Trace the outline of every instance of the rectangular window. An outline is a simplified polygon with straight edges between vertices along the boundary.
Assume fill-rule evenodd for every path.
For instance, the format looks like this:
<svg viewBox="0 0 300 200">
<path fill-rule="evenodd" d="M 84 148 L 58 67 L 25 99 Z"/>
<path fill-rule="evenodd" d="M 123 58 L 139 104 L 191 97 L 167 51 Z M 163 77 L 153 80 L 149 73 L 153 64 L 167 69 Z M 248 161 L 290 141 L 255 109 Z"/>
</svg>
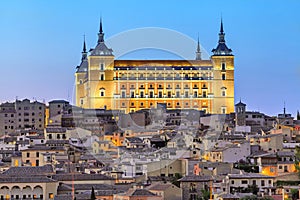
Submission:
<svg viewBox="0 0 300 200">
<path fill-rule="evenodd" d="M 104 70 L 104 64 L 102 62 L 100 65 L 100 70 Z"/>
<path fill-rule="evenodd" d="M 30 157 L 30 153 L 28 151 L 27 153 L 27 157 Z"/>
<path fill-rule="evenodd" d="M 140 93 L 140 98 L 144 98 L 144 92 L 142 90 Z"/>
<path fill-rule="evenodd" d="M 53 193 L 49 193 L 49 199 L 53 199 L 54 198 L 54 194 Z"/>
<path fill-rule="evenodd" d="M 158 97 L 161 98 L 162 98 L 162 91 L 159 91 Z"/>
<path fill-rule="evenodd" d="M 241 183 L 244 184 L 248 184 L 248 181 L 246 180 L 242 180 Z"/>
<path fill-rule="evenodd" d="M 135 95 L 134 91 L 131 91 L 131 93 L 130 97 L 133 98 L 135 97 Z"/>
<path fill-rule="evenodd" d="M 205 98 L 207 97 L 206 91 L 203 91 L 202 95 L 204 99 Z"/>
<path fill-rule="evenodd" d="M 36 152 L 36 157 L 39 157 L 39 152 Z"/>
<path fill-rule="evenodd" d="M 124 91 L 122 91 L 121 96 L 121 98 L 125 98 L 126 96 L 126 92 Z"/>
<path fill-rule="evenodd" d="M 151 98 L 153 98 L 154 97 L 153 92 L 154 91 L 150 91 L 149 96 Z"/>
<path fill-rule="evenodd" d="M 221 64 L 221 69 L 224 70 L 226 70 L 226 64 L 224 63 Z"/>
<path fill-rule="evenodd" d="M 100 80 L 104 80 L 104 74 L 101 74 L 100 76 Z"/>
<path fill-rule="evenodd" d="M 261 186 L 265 186 L 265 181 L 263 180 L 261 180 Z"/>
<path fill-rule="evenodd" d="M 179 98 L 180 96 L 180 91 L 176 91 L 176 97 Z"/>
<path fill-rule="evenodd" d="M 185 98 L 188 98 L 189 96 L 189 92 L 187 91 L 185 91 Z"/>
<path fill-rule="evenodd" d="M 194 91 L 194 98 L 197 98 L 198 94 L 198 92 L 196 91 Z"/>
<path fill-rule="evenodd" d="M 171 91 L 168 91 L 168 95 L 167 93 L 168 98 L 171 98 L 172 96 Z"/>
<path fill-rule="evenodd" d="M 226 80 L 226 75 L 224 74 L 222 74 L 222 80 Z"/>
</svg>

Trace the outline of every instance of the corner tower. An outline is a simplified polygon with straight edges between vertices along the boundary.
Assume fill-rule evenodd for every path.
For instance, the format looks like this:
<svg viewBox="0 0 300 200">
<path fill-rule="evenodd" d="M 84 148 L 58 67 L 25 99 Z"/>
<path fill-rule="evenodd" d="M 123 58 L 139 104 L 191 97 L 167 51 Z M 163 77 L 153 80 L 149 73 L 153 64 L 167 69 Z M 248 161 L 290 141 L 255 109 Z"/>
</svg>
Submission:
<svg viewBox="0 0 300 200">
<path fill-rule="evenodd" d="M 100 25 L 97 44 L 95 48 L 90 50 L 90 55 L 88 58 L 89 67 L 88 72 L 88 82 L 86 90 L 88 95 L 86 107 L 89 108 L 105 108 L 110 109 L 112 108 L 114 88 L 114 59 L 113 50 L 107 47 L 104 40 L 104 34 L 102 24 L 102 19 L 100 19 Z"/>
<path fill-rule="evenodd" d="M 87 80 L 88 67 L 88 63 L 85 38 L 84 36 L 83 48 L 81 61 L 80 65 L 76 67 L 75 80 L 75 84 L 76 102 L 75 102 L 77 106 L 81 107 L 83 106 L 85 101 L 86 101 L 86 96 L 85 89 L 84 85 Z"/>
<path fill-rule="evenodd" d="M 223 26 L 223 22 L 221 18 L 219 38 L 218 44 L 216 48 L 212 50 L 213 55 L 211 57 L 212 62 L 214 67 L 213 72 L 214 77 L 213 88 L 214 97 L 213 106 L 213 113 L 219 113 L 226 114 L 234 112 L 234 56 L 231 49 L 227 47 L 225 40 L 225 34 Z"/>
<path fill-rule="evenodd" d="M 114 57 L 112 49 L 108 48 L 105 43 L 104 38 L 104 34 L 102 24 L 102 19 L 100 19 L 100 25 L 97 44 L 95 48 L 90 50 L 90 55 L 87 54 L 85 41 L 84 41 L 81 64 L 77 68 L 75 75 L 76 79 L 76 106 L 87 108 L 105 108 L 110 109 L 112 108 L 112 104 L 114 89 Z"/>
</svg>

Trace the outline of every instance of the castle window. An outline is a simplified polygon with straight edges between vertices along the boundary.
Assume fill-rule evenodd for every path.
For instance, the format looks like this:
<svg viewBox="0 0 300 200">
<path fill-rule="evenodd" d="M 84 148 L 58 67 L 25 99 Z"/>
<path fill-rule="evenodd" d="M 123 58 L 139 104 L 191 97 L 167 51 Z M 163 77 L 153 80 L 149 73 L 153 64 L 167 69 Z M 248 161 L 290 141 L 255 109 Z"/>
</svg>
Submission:
<svg viewBox="0 0 300 200">
<path fill-rule="evenodd" d="M 126 92 L 124 91 L 122 91 L 121 96 L 121 98 L 125 98 L 126 96 Z"/>
<path fill-rule="evenodd" d="M 226 91 L 224 90 L 223 89 L 222 94 L 223 97 L 226 96 Z"/>
<path fill-rule="evenodd" d="M 226 70 L 226 63 L 222 63 L 221 65 L 221 69 L 224 70 Z"/>
<path fill-rule="evenodd" d="M 222 80 L 226 80 L 226 75 L 224 74 L 222 74 Z"/>
<path fill-rule="evenodd" d="M 162 91 L 159 91 L 158 96 L 160 98 L 162 98 Z"/>
<path fill-rule="evenodd" d="M 206 98 L 207 96 L 206 91 L 203 91 L 203 95 L 202 93 L 203 98 Z"/>
<path fill-rule="evenodd" d="M 104 70 L 104 63 L 100 63 L 100 70 Z"/>
<path fill-rule="evenodd" d="M 144 92 L 142 90 L 140 93 L 140 98 L 144 98 Z"/>
<path fill-rule="evenodd" d="M 140 105 L 142 108 L 144 106 L 143 102 L 141 102 Z"/>
<path fill-rule="evenodd" d="M 131 93 L 130 96 L 132 98 L 136 97 L 135 96 L 134 91 L 129 92 Z"/>
<path fill-rule="evenodd" d="M 83 82 L 81 78 L 79 81 L 79 84 L 83 84 L 81 83 Z"/>
<path fill-rule="evenodd" d="M 151 98 L 153 98 L 154 97 L 153 92 L 154 91 L 150 91 L 149 96 Z"/>
<path fill-rule="evenodd" d="M 221 96 L 225 97 L 226 95 L 226 90 L 227 88 L 226 87 L 222 87 L 221 90 Z"/>
<path fill-rule="evenodd" d="M 221 109 L 221 113 L 224 114 L 226 114 L 227 109 L 225 108 L 227 107 L 222 107 Z"/>
<path fill-rule="evenodd" d="M 188 98 L 189 96 L 189 92 L 187 91 L 185 91 L 185 98 Z"/>
<path fill-rule="evenodd" d="M 180 96 L 180 92 L 178 91 L 176 91 L 176 97 L 179 98 Z"/>
<path fill-rule="evenodd" d="M 101 74 L 100 76 L 100 80 L 104 80 L 104 74 Z"/>
<path fill-rule="evenodd" d="M 122 103 L 122 107 L 125 107 L 125 103 L 123 101 Z"/>
<path fill-rule="evenodd" d="M 196 91 L 194 91 L 194 98 L 197 98 L 198 94 L 198 92 Z"/>
<path fill-rule="evenodd" d="M 132 101 L 131 106 L 134 106 L 134 102 L 133 103 Z"/>
<path fill-rule="evenodd" d="M 105 90 L 106 89 L 102 88 L 100 90 L 100 95 L 101 97 L 105 96 Z"/>
<path fill-rule="evenodd" d="M 172 96 L 171 91 L 168 91 L 167 96 L 169 98 L 173 97 Z"/>
</svg>

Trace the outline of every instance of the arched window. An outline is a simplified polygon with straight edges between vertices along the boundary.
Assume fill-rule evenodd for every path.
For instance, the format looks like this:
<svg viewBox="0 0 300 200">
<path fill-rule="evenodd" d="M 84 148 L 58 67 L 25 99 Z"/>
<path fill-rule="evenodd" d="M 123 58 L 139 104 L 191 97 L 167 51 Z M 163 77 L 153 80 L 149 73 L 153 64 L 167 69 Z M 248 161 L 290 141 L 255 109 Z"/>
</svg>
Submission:
<svg viewBox="0 0 300 200">
<path fill-rule="evenodd" d="M 100 97 L 104 97 L 105 95 L 105 88 L 100 88 Z"/>
</svg>

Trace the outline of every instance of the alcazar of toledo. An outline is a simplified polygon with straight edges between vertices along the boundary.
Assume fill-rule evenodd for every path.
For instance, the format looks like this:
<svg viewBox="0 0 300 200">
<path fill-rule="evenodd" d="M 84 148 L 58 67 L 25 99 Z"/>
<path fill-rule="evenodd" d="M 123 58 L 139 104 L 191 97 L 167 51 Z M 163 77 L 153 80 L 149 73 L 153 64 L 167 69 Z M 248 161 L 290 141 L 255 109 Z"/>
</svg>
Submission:
<svg viewBox="0 0 300 200">
<path fill-rule="evenodd" d="M 89 53 L 86 50 L 86 45 L 84 41 L 81 63 L 77 68 L 75 75 L 76 79 L 76 105 L 85 108 L 101 108 L 122 110 L 126 113 L 148 108 L 156 107 L 158 103 L 164 103 L 168 109 L 193 109 L 202 110 L 207 113 L 218 114 L 225 114 L 234 112 L 234 57 L 230 48 L 228 48 L 225 42 L 225 35 L 222 20 L 221 23 L 218 45 L 212 52 L 210 59 L 204 60 L 201 56 L 199 40 L 198 41 L 195 60 L 121 60 L 115 59 L 112 49 L 107 47 L 104 40 L 104 34 L 102 26 L 102 22 L 100 19 L 100 29 L 98 35 L 98 40 L 95 48 L 91 49 Z"/>
</svg>

